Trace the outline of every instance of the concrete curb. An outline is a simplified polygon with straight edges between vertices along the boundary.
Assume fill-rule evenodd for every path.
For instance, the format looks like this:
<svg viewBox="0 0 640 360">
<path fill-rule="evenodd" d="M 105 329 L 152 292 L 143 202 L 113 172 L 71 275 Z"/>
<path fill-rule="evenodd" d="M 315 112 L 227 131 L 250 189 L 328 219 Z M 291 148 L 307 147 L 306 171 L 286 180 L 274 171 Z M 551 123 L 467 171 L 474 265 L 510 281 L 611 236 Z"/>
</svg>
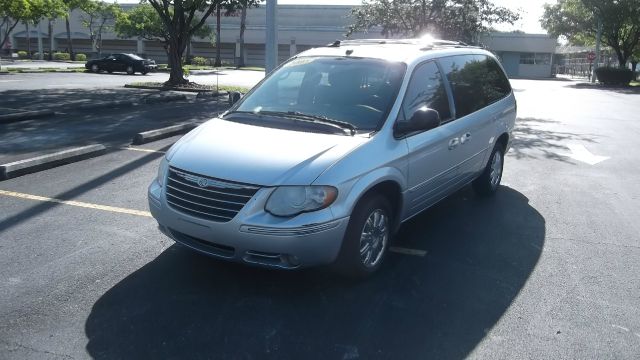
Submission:
<svg viewBox="0 0 640 360">
<path fill-rule="evenodd" d="M 180 124 L 176 125 L 167 127 L 139 133 L 135 135 L 132 141 L 132 145 L 138 145 L 170 137 L 176 135 L 185 133 L 193 129 L 198 125 L 194 124 Z"/>
<path fill-rule="evenodd" d="M 125 84 L 124 87 L 126 88 L 143 89 L 148 90 L 169 91 L 173 91 L 188 92 L 195 93 L 206 92 L 217 91 L 215 90 L 193 89 L 187 89 L 168 87 L 158 87 L 141 85 L 137 85 Z"/>
<path fill-rule="evenodd" d="M 96 144 L 87 146 L 79 147 L 18 161 L 0 165 L 0 180 L 4 180 L 22 175 L 39 171 L 70 163 L 100 155 L 106 152 L 105 146 L 101 144 Z"/>
<path fill-rule="evenodd" d="M 8 123 L 15 122 L 32 119 L 46 117 L 55 115 L 55 112 L 50 110 L 39 110 L 35 111 L 26 111 L 7 114 L 0 115 L 0 123 Z"/>
</svg>

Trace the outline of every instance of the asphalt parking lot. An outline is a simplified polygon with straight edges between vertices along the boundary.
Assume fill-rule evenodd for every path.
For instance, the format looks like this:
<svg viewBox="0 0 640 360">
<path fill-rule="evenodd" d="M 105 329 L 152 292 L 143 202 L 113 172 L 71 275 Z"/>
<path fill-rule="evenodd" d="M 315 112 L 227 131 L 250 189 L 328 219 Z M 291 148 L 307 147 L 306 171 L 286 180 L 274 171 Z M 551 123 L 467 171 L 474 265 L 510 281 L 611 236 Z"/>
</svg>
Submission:
<svg viewBox="0 0 640 360">
<path fill-rule="evenodd" d="M 146 187 L 155 176 L 161 156 L 178 137 L 109 152 L 102 156 L 0 182 L 0 314 L 0 359 L 136 358 L 289 359 L 454 359 L 465 358 L 518 359 L 637 359 L 640 352 L 640 243 L 638 169 L 640 95 L 623 91 L 580 88 L 571 82 L 514 80 L 519 109 L 517 137 L 506 161 L 502 187 L 495 198 L 481 200 L 466 188 L 403 226 L 396 240 L 399 251 L 391 253 L 380 272 L 366 281 L 352 283 L 322 268 L 295 272 L 273 271 L 229 264 L 195 254 L 164 237 L 147 211 Z"/>
</svg>

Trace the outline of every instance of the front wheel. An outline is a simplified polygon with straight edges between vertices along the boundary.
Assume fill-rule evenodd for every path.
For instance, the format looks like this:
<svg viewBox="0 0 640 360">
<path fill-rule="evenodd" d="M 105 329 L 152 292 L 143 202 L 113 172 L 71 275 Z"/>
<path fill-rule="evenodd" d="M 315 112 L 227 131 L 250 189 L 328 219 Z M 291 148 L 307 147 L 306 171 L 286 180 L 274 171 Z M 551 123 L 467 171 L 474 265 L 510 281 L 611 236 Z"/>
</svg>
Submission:
<svg viewBox="0 0 640 360">
<path fill-rule="evenodd" d="M 133 75 L 135 72 L 133 67 L 132 66 L 128 66 L 126 69 L 126 73 L 129 75 Z"/>
<path fill-rule="evenodd" d="M 387 199 L 379 194 L 363 199 L 356 207 L 350 219 L 345 236 L 340 254 L 336 265 L 343 274 L 356 278 L 363 278 L 370 275 L 379 269 L 385 257 L 391 238 L 391 231 L 394 215 Z"/>
<path fill-rule="evenodd" d="M 144 75 L 148 74 L 148 71 L 144 71 L 143 70 L 142 75 Z"/>
<path fill-rule="evenodd" d="M 477 194 L 484 196 L 491 196 L 496 192 L 501 181 L 503 171 L 504 157 L 504 152 L 501 144 L 496 144 L 492 152 L 488 163 L 481 175 L 477 179 L 473 181 L 473 187 Z"/>
</svg>

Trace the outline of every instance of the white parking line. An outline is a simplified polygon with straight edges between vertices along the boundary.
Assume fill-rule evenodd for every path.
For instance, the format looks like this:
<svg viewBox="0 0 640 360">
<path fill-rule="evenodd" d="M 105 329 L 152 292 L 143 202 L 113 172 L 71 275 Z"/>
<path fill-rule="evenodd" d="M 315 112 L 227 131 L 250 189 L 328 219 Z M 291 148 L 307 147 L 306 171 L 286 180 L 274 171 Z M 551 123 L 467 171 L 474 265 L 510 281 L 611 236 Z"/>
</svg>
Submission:
<svg viewBox="0 0 640 360">
<path fill-rule="evenodd" d="M 23 80 L 0 80 L 0 83 L 13 82 L 19 82 Z"/>
<path fill-rule="evenodd" d="M 405 255 L 409 255 L 423 257 L 427 254 L 427 251 L 415 249 L 406 248 L 400 247 L 395 247 L 393 246 L 389 248 L 389 251 L 392 252 Z"/>
</svg>

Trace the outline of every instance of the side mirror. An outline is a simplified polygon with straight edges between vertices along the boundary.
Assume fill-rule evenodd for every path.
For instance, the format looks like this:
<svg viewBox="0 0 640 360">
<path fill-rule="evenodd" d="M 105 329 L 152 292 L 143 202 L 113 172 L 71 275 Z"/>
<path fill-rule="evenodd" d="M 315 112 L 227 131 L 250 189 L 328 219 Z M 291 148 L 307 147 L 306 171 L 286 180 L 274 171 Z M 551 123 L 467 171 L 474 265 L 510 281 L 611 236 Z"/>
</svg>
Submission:
<svg viewBox="0 0 640 360">
<path fill-rule="evenodd" d="M 242 95 L 242 93 L 236 91 L 233 91 L 229 92 L 229 103 L 230 105 L 234 105 L 236 103 L 241 99 Z"/>
<path fill-rule="evenodd" d="M 423 107 L 416 110 L 408 121 L 397 122 L 396 132 L 403 135 L 409 133 L 427 131 L 440 126 L 441 120 L 438 111 L 425 107 Z"/>
</svg>

